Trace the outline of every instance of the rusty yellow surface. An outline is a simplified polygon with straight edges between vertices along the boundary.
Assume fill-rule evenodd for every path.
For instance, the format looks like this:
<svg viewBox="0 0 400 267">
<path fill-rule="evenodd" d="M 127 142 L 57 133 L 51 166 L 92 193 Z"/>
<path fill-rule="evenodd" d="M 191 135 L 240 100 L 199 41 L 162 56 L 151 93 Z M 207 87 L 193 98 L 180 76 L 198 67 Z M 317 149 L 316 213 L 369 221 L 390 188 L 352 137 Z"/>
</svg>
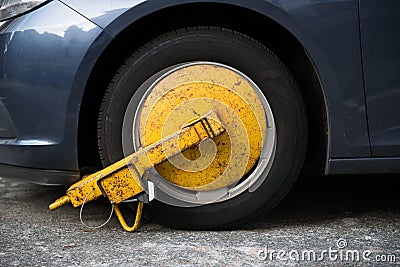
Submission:
<svg viewBox="0 0 400 267">
<path fill-rule="evenodd" d="M 261 153 L 267 127 L 265 113 L 262 102 L 249 81 L 230 69 L 221 66 L 208 64 L 199 64 L 185 67 L 171 73 L 158 82 L 147 96 L 139 116 L 139 130 L 141 146 L 145 146 L 162 139 L 186 124 L 188 119 L 195 114 L 202 114 L 211 109 L 217 112 L 227 131 L 214 139 L 215 145 L 208 144 L 208 152 L 214 150 L 214 153 L 202 153 L 199 147 L 192 148 L 183 152 L 183 157 L 169 159 L 156 167 L 158 173 L 168 181 L 185 189 L 201 191 L 218 189 L 238 182 L 256 163 Z M 207 148 L 207 144 L 203 145 Z"/>
<path fill-rule="evenodd" d="M 201 118 L 192 116 L 190 122 L 176 132 L 161 140 L 159 140 L 137 152 L 115 163 L 100 171 L 90 175 L 73 185 L 67 190 L 66 195 L 57 200 L 48 207 L 52 210 L 64 204 L 71 202 L 74 207 L 78 207 L 85 203 L 96 199 L 103 195 L 103 193 L 99 186 L 99 182 L 105 194 L 112 203 L 119 203 L 136 195 L 144 191 L 143 190 L 141 178 L 145 172 L 154 166 L 166 161 L 168 157 L 173 157 L 186 150 L 195 146 L 199 145 L 202 141 L 219 136 L 225 131 L 219 120 L 218 115 L 214 112 L 208 112 Z"/>
</svg>

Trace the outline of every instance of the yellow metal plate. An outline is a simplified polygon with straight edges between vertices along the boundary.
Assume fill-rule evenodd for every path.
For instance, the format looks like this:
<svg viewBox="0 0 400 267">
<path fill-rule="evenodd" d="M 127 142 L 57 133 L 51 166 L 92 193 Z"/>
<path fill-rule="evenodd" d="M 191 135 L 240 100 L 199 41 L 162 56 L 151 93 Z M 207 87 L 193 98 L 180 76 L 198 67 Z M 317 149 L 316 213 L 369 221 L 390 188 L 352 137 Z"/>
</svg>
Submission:
<svg viewBox="0 0 400 267">
<path fill-rule="evenodd" d="M 205 143 L 199 148 L 186 150 L 181 157 L 175 157 L 155 167 L 160 175 L 173 184 L 192 190 L 202 191 L 218 189 L 238 182 L 255 164 L 261 153 L 267 127 L 265 113 L 262 103 L 252 84 L 242 76 L 231 70 L 222 66 L 207 64 L 199 64 L 184 67 L 169 74 L 158 82 L 151 90 L 142 106 L 139 124 L 140 141 L 142 146 L 153 143 L 178 130 L 187 123 L 188 118 L 205 114 L 208 110 L 216 110 L 227 132 L 216 138 L 215 145 L 211 143 Z"/>
</svg>

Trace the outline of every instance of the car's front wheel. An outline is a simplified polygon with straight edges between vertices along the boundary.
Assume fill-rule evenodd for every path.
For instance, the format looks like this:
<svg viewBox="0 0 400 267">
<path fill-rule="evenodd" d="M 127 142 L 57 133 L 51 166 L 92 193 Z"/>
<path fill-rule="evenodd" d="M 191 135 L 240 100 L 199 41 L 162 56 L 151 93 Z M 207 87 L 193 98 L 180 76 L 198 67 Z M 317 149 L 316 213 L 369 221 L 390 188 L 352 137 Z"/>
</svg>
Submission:
<svg viewBox="0 0 400 267">
<path fill-rule="evenodd" d="M 180 160 L 171 159 L 152 170 L 149 177 L 156 185 L 156 200 L 146 207 L 149 216 L 161 224 L 176 228 L 197 229 L 219 229 L 236 227 L 273 208 L 289 190 L 300 170 L 306 149 L 307 132 L 305 112 L 300 92 L 286 68 L 272 52 L 256 41 L 240 33 L 218 28 L 199 27 L 178 30 L 156 38 L 136 51 L 121 67 L 110 84 L 102 104 L 98 128 L 99 146 L 103 164 L 108 165 L 141 148 L 157 141 L 177 130 L 190 120 L 211 110 L 218 113 L 222 123 L 226 123 L 227 133 L 216 138 L 213 144 L 202 144 L 204 150 L 194 148 L 184 152 Z"/>
</svg>

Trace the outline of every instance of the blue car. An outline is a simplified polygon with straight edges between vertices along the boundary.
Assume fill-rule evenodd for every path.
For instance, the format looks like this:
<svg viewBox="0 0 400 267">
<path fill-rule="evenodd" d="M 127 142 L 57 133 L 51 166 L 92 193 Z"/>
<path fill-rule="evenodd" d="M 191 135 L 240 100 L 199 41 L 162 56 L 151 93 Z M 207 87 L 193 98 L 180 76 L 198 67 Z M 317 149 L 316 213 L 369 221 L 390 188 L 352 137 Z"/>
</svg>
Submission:
<svg viewBox="0 0 400 267">
<path fill-rule="evenodd" d="M 290 189 L 303 166 L 324 175 L 382 173 L 400 172 L 400 1 L 394 0 L 295 0 L 113 0 L 1 0 L 0 13 L 0 176 L 24 180 L 43 185 L 67 185 L 79 180 L 82 176 L 107 166 L 175 131 L 194 116 L 211 109 L 228 118 L 239 118 L 233 128 L 243 126 L 245 142 L 235 139 L 237 129 L 213 142 L 214 156 L 207 166 L 193 171 L 169 160 L 151 170 L 149 176 L 156 186 L 156 200 L 147 205 L 148 216 L 158 222 L 171 227 L 191 229 L 222 229 L 237 227 L 274 208 Z M 205 155 L 196 147 L 183 153 L 189 165 Z"/>
</svg>

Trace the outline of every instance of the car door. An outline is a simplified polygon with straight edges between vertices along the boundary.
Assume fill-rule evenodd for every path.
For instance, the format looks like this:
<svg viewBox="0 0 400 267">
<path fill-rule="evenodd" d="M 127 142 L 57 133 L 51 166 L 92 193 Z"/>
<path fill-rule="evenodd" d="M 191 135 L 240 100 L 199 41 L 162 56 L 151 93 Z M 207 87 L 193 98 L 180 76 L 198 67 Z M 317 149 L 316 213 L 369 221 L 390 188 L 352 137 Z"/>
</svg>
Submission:
<svg viewBox="0 0 400 267">
<path fill-rule="evenodd" d="M 362 51 L 365 89 L 372 156 L 376 157 L 387 156 L 400 156 L 400 0 L 359 0 L 361 45 Z"/>
</svg>

